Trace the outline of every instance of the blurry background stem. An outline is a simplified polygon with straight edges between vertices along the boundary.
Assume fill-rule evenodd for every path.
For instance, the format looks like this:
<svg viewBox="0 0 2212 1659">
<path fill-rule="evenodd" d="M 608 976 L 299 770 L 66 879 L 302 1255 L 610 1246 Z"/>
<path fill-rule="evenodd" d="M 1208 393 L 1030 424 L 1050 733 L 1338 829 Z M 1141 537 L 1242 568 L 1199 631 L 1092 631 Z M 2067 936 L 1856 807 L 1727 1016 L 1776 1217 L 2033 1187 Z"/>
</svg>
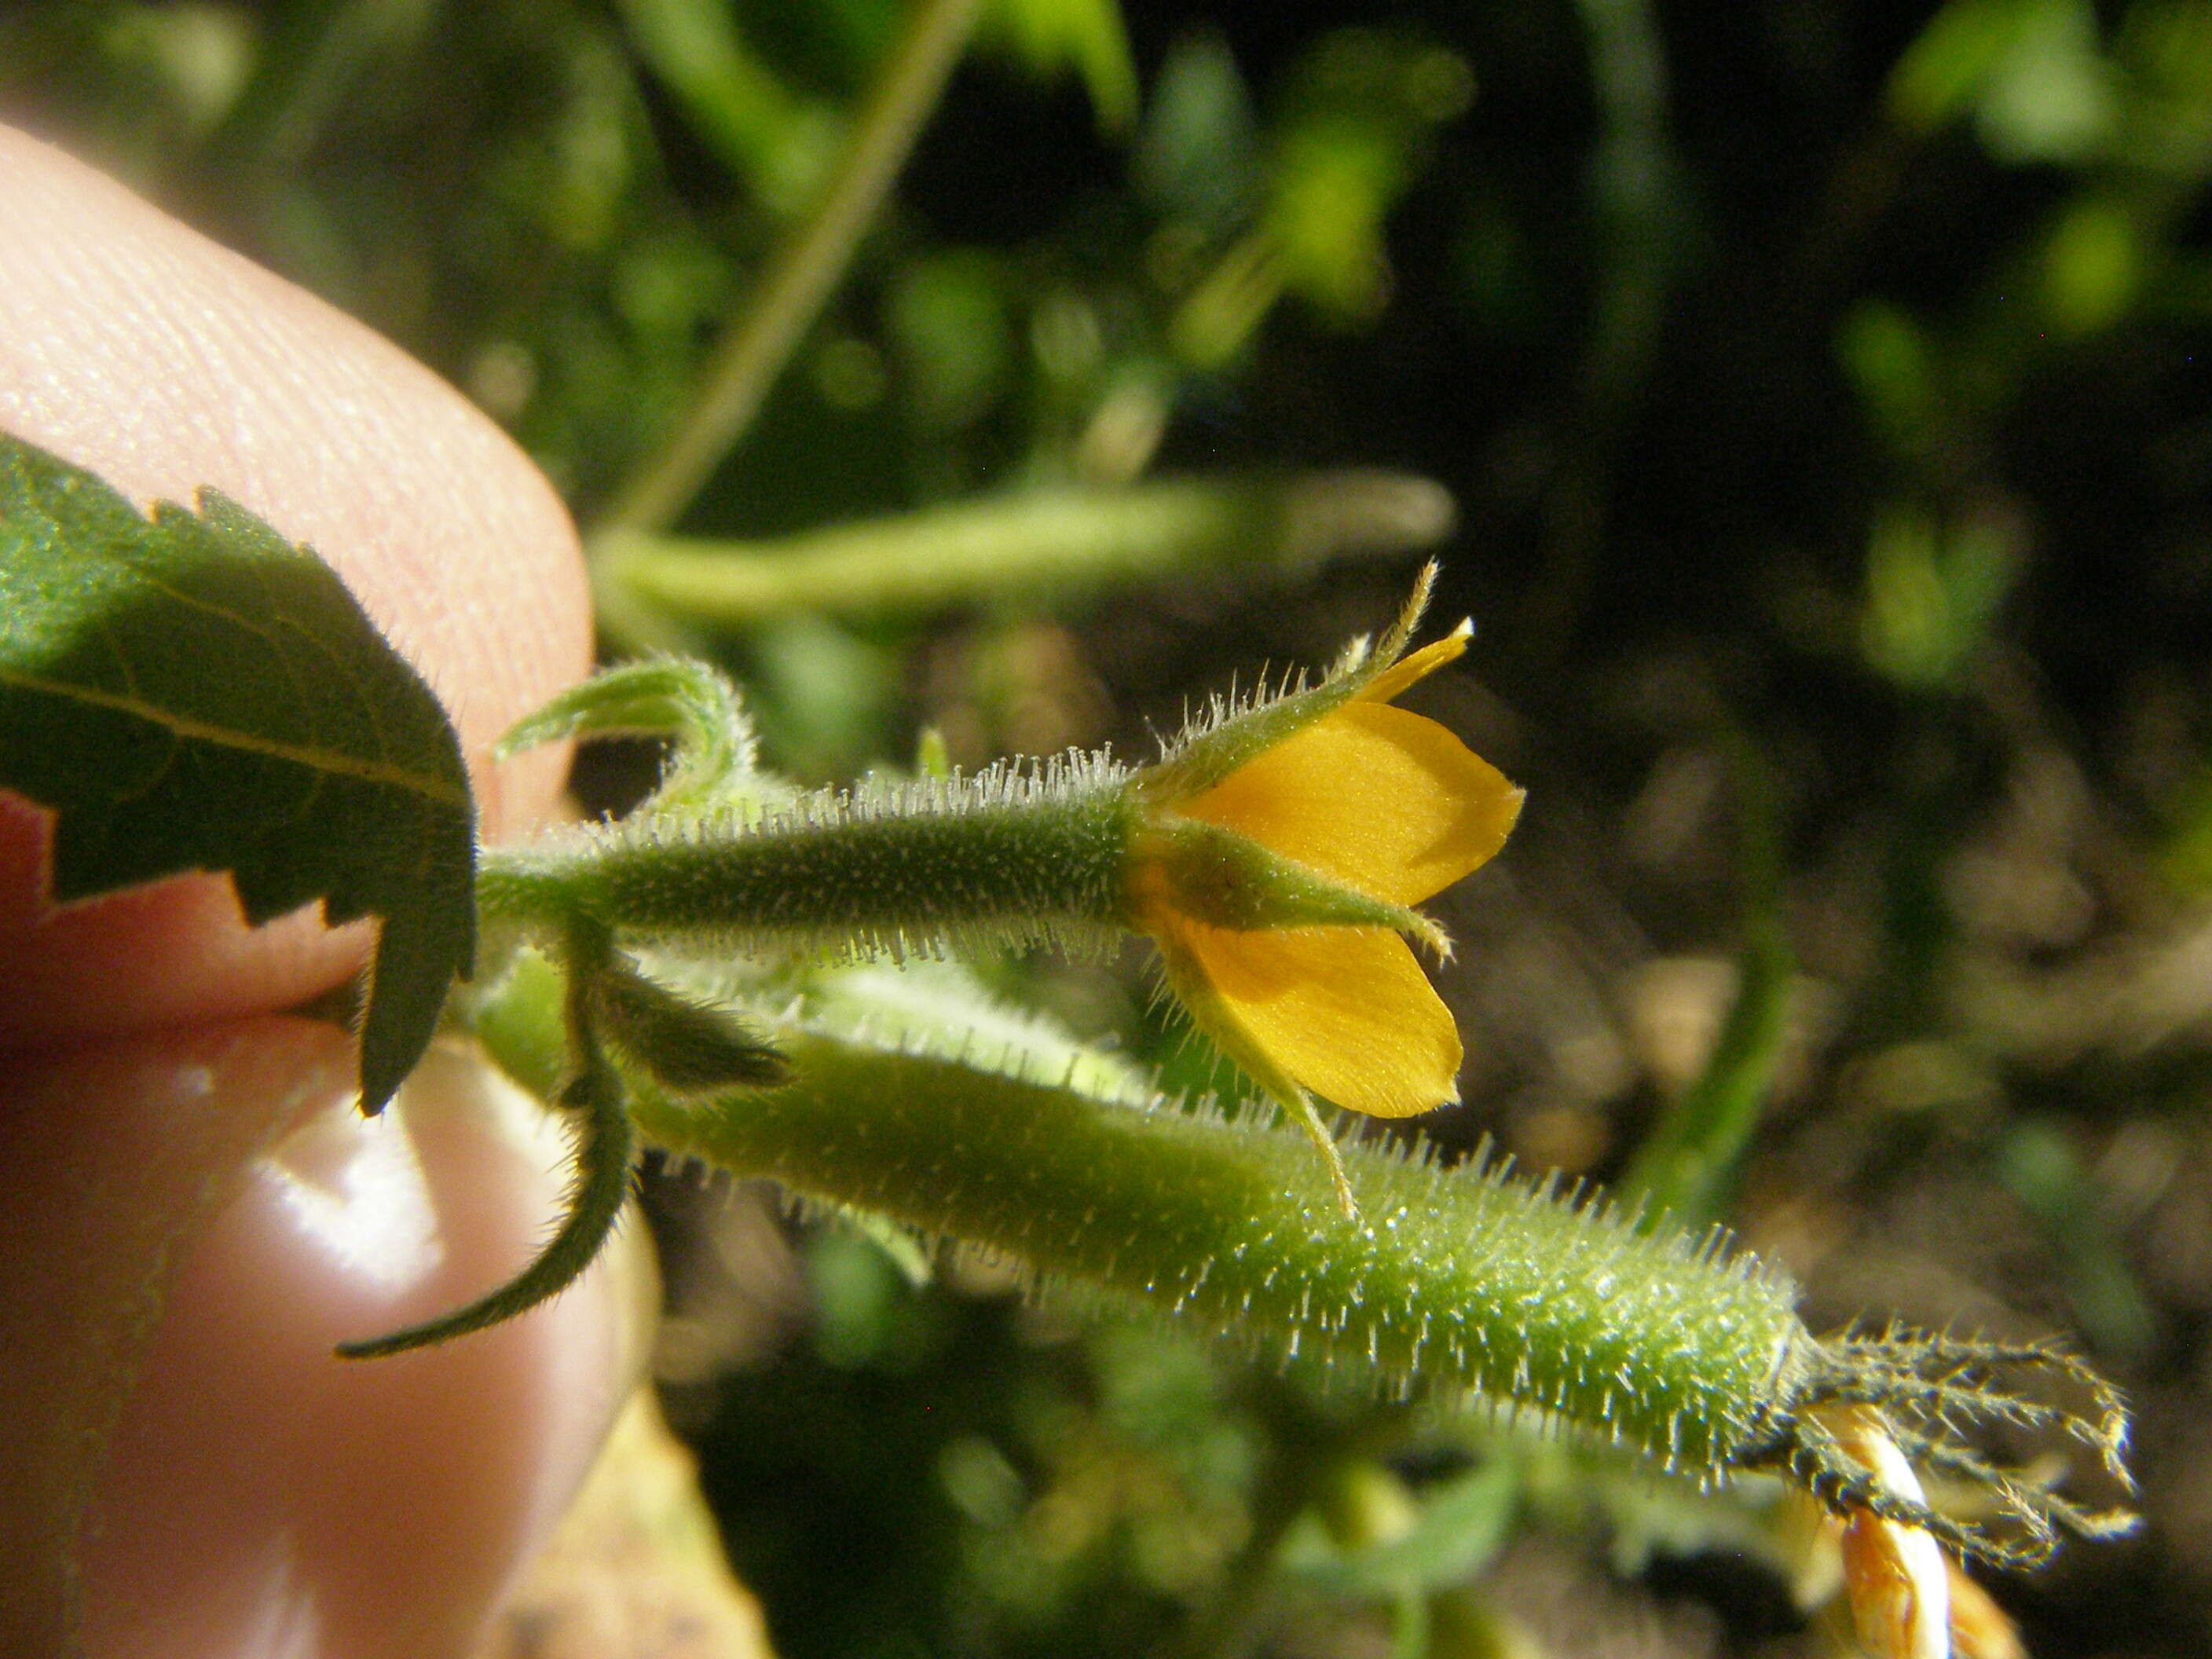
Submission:
<svg viewBox="0 0 2212 1659">
<path fill-rule="evenodd" d="M 1516 653 L 1532 672 L 1547 672 L 1570 653 L 1607 540 L 1607 493 L 1615 451 L 1647 386 L 1665 319 L 1665 306 L 1686 262 L 1683 206 L 1668 115 L 1667 49 L 1649 0 L 1578 0 L 1600 127 L 1589 184 L 1601 258 L 1592 299 L 1592 323 L 1573 381 L 1559 460 L 1544 498 L 1540 574 L 1526 600 Z"/>
<path fill-rule="evenodd" d="M 599 532 L 659 528 L 678 519 L 725 454 L 743 437 L 794 348 L 821 311 L 932 112 L 972 31 L 981 0 L 920 0 L 868 99 L 821 202 L 775 254 L 747 310 L 726 334 L 707 364 L 700 393 L 676 430 L 620 488 L 598 526 Z"/>
<path fill-rule="evenodd" d="M 1725 1214 L 1737 1168 L 1748 1147 L 1771 1086 L 1790 1018 L 1794 959 L 1782 921 L 1782 848 L 1774 788 L 1765 762 L 1740 730 L 1728 741 L 1738 812 L 1737 867 L 1743 921 L 1737 992 L 1705 1066 L 1695 1080 L 1669 1103 L 1621 1181 L 1624 1201 L 1643 1200 L 1648 1217 L 1670 1216 L 1676 1224 L 1695 1228 Z"/>
<path fill-rule="evenodd" d="M 1331 558 L 1348 554 L 1391 555 L 1431 547 L 1450 534 L 1456 515 L 1449 493 L 1425 477 L 1349 469 L 1286 477 L 1164 482 L 1116 489 L 1050 489 L 971 501 L 887 519 L 848 522 L 770 541 L 739 541 L 617 531 L 601 538 L 600 587 L 617 596 L 617 617 L 666 614 L 680 624 L 739 629 L 801 610 L 848 617 L 887 612 L 921 614 L 958 604 L 995 604 L 1152 580 L 1188 570 L 1266 569 L 1297 580 Z"/>
</svg>

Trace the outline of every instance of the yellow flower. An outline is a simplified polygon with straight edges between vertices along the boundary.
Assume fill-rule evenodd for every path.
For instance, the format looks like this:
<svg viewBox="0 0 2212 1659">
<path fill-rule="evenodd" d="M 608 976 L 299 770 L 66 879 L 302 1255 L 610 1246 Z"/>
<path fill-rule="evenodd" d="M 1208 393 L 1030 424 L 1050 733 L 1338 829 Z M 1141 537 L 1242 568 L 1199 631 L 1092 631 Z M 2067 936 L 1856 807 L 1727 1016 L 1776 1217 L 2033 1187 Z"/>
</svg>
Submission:
<svg viewBox="0 0 2212 1659">
<path fill-rule="evenodd" d="M 1462 1048 L 1454 1023 L 1401 933 L 1447 951 L 1442 929 L 1408 908 L 1481 866 L 1502 847 L 1519 813 L 1523 794 L 1438 723 L 1389 705 L 1392 697 L 1463 653 L 1470 625 L 1394 663 L 1425 591 L 1371 666 L 1354 659 L 1314 694 L 1322 702 L 1309 719 L 1286 708 L 1288 731 L 1219 775 L 1182 793 L 1171 761 L 1167 787 L 1147 792 L 1159 827 L 1206 826 L 1256 847 L 1297 877 L 1369 907 L 1359 925 L 1222 924 L 1224 904 L 1201 890 L 1189 870 L 1140 854 L 1131 869 L 1133 922 L 1159 945 L 1169 984 L 1195 1024 L 1263 1087 L 1315 1124 L 1306 1091 L 1370 1116 L 1405 1117 L 1455 1100 Z M 1298 699 L 1253 710 L 1255 721 Z M 1264 916 L 1265 903 L 1246 902 L 1243 908 Z"/>
</svg>

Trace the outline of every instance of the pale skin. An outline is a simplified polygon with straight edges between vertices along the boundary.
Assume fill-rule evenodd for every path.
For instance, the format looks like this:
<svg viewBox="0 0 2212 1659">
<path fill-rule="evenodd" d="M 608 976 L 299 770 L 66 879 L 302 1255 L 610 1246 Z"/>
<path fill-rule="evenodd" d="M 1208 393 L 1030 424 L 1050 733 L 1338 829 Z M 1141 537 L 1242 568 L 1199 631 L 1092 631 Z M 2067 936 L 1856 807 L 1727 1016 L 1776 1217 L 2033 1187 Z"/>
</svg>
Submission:
<svg viewBox="0 0 2212 1659">
<path fill-rule="evenodd" d="M 631 1239 L 555 1302 L 511 1324 L 425 1353 L 346 1363 L 331 1347 L 439 1312 L 505 1280 L 558 1213 L 561 1141 L 504 1082 L 459 1049 L 440 1049 L 384 1119 L 357 1117 L 345 1033 L 283 1012 L 345 981 L 363 962 L 371 935 L 303 915 L 248 931 L 223 879 L 196 876 L 57 912 L 44 899 L 44 817 L 3 793 L 0 801 L 0 1653 L 66 1653 L 73 1628 L 91 1655 L 457 1656 L 476 1644 L 501 1592 L 556 1517 L 640 1366 L 649 1268 Z M 170 220 L 95 172 L 18 133 L 0 128 L 0 427 L 92 469 L 141 503 L 213 484 L 328 560 L 449 706 L 469 757 L 487 839 L 513 838 L 557 809 L 560 754 L 492 767 L 493 738 L 590 665 L 587 595 L 573 530 L 559 501 L 524 457 L 455 392 L 359 325 Z"/>
</svg>

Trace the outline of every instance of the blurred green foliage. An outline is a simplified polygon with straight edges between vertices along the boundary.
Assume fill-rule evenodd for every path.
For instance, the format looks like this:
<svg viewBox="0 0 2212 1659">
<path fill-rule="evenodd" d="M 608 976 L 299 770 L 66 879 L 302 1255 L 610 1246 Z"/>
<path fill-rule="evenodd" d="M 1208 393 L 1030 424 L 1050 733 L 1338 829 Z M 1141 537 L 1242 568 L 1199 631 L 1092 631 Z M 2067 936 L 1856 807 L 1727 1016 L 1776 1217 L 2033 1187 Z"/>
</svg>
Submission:
<svg viewBox="0 0 2212 1659">
<path fill-rule="evenodd" d="M 1998 1329 L 2071 1328 L 2144 1400 L 2153 1543 L 2077 1556 L 2065 1577 L 2008 1596 L 2040 1655 L 2199 1652 L 2212 1636 L 2212 29 L 2209 0 L 1835 0 L 1662 9 L 1644 0 L 1361 4 L 1324 23 L 1276 6 L 992 0 L 968 59 L 759 411 L 669 530 L 769 596 L 743 621 L 610 588 L 610 636 L 714 650 L 739 675 L 777 764 L 813 779 L 906 760 L 927 726 L 956 763 L 1172 729 L 1183 701 L 1258 661 L 1310 660 L 1388 611 L 1404 574 L 1346 561 L 1445 538 L 1452 519 L 1349 487 L 1343 467 L 1387 467 L 1459 508 L 1443 604 L 1481 620 L 1472 678 L 1420 694 L 1532 792 L 1508 855 L 1440 907 L 1463 947 L 1443 986 L 1468 1036 L 1468 1106 L 1425 1127 L 1449 1151 L 1487 1131 L 1532 1163 L 1670 1182 L 1805 1277 L 1815 1324 L 1872 1313 Z M 1824 1650 L 1787 1599 L 1818 1577 L 1759 1492 L 1705 1503 L 1638 1486 L 1603 1461 L 1249 1369 L 1167 1332 L 1071 1320 L 970 1263 L 917 1285 L 912 1246 L 828 1222 L 775 1229 L 731 1270 L 746 1206 L 665 1184 L 653 1195 L 692 1351 L 750 1359 L 668 1367 L 735 1554 L 788 1655 L 1667 1652 Z M 811 223 L 911 13 L 902 0 L 38 1 L 0 12 L 0 107 L 386 332 L 456 382 L 535 454 L 596 536 L 618 492 L 668 445 L 778 250 Z M 1158 479 L 1213 510 L 1300 489 L 1312 538 L 1257 560 L 1200 534 L 1140 569 L 1085 503 Z M 990 982 L 1200 1089 L 1228 1078 L 1164 1030 L 1130 975 L 1039 962 L 983 964 Z M 945 527 L 1051 509 L 1060 541 L 981 588 Z M 898 606 L 823 586 L 820 555 L 860 540 L 904 573 Z M 581 780 L 603 805 L 638 790 L 611 769 Z M 1645 1600 L 1599 1588 L 1608 1553 Z"/>
</svg>

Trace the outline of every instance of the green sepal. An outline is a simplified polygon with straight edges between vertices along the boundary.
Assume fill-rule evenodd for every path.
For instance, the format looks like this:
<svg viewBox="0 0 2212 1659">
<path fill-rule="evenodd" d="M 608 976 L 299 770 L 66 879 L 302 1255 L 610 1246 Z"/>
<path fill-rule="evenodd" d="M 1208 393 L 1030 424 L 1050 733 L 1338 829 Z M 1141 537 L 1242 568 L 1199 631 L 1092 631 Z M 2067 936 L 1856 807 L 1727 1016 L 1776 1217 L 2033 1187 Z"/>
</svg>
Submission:
<svg viewBox="0 0 2212 1659">
<path fill-rule="evenodd" d="M 1131 787 L 1147 800 L 1168 801 L 1191 797 L 1218 783 L 1261 755 L 1358 696 L 1402 655 L 1429 602 L 1437 571 L 1433 563 L 1424 568 L 1405 608 L 1379 642 L 1353 640 L 1319 684 L 1307 685 L 1293 679 L 1272 696 L 1264 689 L 1241 698 L 1217 699 L 1208 713 L 1169 746 L 1160 763 L 1135 775 Z"/>
<path fill-rule="evenodd" d="M 1419 912 L 1360 893 L 1272 851 L 1243 834 L 1204 821 L 1169 816 L 1156 822 L 1138 848 L 1135 860 L 1164 884 L 1164 896 L 1182 915 L 1213 927 L 1237 930 L 1328 926 L 1382 927 L 1416 936 L 1426 943 L 1441 943 L 1441 929 Z"/>
</svg>

